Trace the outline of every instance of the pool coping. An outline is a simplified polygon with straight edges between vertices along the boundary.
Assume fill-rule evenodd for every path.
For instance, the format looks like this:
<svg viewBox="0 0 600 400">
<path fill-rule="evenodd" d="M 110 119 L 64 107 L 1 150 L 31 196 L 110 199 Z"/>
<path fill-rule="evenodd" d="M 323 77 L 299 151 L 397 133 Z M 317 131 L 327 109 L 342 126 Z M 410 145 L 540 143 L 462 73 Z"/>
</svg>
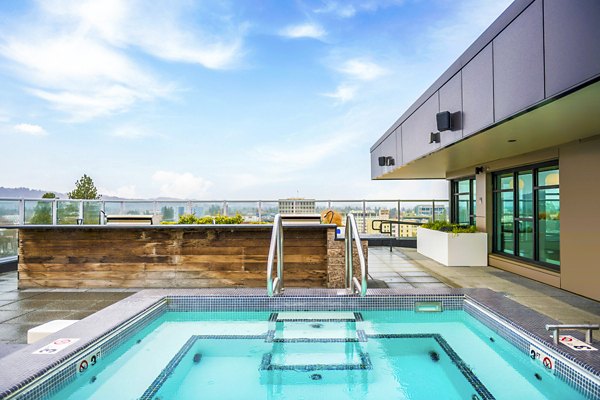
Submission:
<svg viewBox="0 0 600 400">
<path fill-rule="evenodd" d="M 331 308 L 336 308 L 333 303 L 346 302 L 377 301 L 381 300 L 381 304 L 387 304 L 393 298 L 412 298 L 412 302 L 435 298 L 462 298 L 463 306 L 468 299 L 470 313 L 479 313 L 478 308 L 482 308 L 489 314 L 485 318 L 497 318 L 510 325 L 516 333 L 503 331 L 501 327 L 490 327 L 519 347 L 512 339 L 519 341 L 518 334 L 524 334 L 553 353 L 560 355 L 592 377 L 593 385 L 588 394 L 600 397 L 600 352 L 577 352 L 563 345 L 555 346 L 552 341 L 550 333 L 545 330 L 545 324 L 557 324 L 557 321 L 528 308 L 490 289 L 454 289 L 450 288 L 430 289 L 369 289 L 366 298 L 361 298 L 339 289 L 310 289 L 288 288 L 283 295 L 273 298 L 267 297 L 264 289 L 255 288 L 229 289 L 151 289 L 143 290 L 87 317 L 63 330 L 2 358 L 2 369 L 0 369 L 0 399 L 9 398 L 65 361 L 75 361 L 96 347 L 99 340 L 117 331 L 122 324 L 140 317 L 153 307 L 168 307 L 169 301 L 198 297 L 212 299 L 218 304 L 226 298 L 230 298 L 243 304 L 243 298 L 264 299 L 265 304 L 281 299 L 304 298 L 320 298 L 332 301 Z M 79 340 L 64 350 L 54 354 L 33 354 L 31 353 L 61 338 L 78 338 Z M 583 340 L 583 333 L 569 332 L 573 336 Z M 593 339 L 593 347 L 600 347 L 600 341 Z"/>
</svg>

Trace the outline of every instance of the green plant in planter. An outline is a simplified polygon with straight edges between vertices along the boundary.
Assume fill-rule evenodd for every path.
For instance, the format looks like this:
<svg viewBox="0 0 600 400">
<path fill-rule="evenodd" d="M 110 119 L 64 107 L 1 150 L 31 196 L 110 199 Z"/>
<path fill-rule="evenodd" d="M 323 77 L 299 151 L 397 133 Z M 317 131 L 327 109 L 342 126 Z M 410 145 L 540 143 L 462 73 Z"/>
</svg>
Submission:
<svg viewBox="0 0 600 400">
<path fill-rule="evenodd" d="M 197 217 L 192 214 L 185 214 L 180 217 L 178 223 L 181 224 L 242 224 L 244 221 L 243 216 L 238 213 L 234 216 L 225 216 L 221 215 Z"/>
<path fill-rule="evenodd" d="M 194 214 L 183 214 L 185 215 L 181 215 L 179 219 L 178 224 L 195 224 L 197 219 Z"/>
<path fill-rule="evenodd" d="M 436 222 L 427 223 L 423 224 L 422 227 L 428 229 L 441 231 L 455 234 L 464 233 L 476 233 L 477 231 L 475 226 L 454 224 L 450 223 L 446 221 L 434 221 Z"/>
</svg>

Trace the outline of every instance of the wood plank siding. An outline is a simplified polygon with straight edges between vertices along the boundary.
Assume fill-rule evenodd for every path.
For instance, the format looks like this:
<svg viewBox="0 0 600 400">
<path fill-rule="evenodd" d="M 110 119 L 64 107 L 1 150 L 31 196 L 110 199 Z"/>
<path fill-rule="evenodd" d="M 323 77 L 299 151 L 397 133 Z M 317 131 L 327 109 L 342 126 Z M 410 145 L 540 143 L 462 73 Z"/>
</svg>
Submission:
<svg viewBox="0 0 600 400">
<path fill-rule="evenodd" d="M 178 287 L 192 288 L 213 287 L 266 287 L 266 267 L 271 235 L 271 226 L 263 226 L 238 228 L 234 226 L 212 227 L 173 227 L 169 229 L 153 227 L 130 227 L 126 228 L 94 227 L 27 228 L 19 230 L 19 288 L 46 287 L 69 288 L 95 288 L 110 287 L 133 288 Z M 284 227 L 284 286 L 299 287 L 342 287 L 343 265 L 339 259 L 343 254 L 343 241 L 332 240 L 334 228 L 324 226 L 311 228 L 293 227 Z"/>
</svg>

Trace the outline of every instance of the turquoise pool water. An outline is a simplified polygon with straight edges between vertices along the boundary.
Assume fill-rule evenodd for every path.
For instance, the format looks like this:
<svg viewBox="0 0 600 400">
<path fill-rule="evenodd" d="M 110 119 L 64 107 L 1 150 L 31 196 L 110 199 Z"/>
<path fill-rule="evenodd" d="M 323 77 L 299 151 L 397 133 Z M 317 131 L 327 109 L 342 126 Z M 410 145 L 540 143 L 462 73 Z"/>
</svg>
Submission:
<svg viewBox="0 0 600 400">
<path fill-rule="evenodd" d="M 389 310 L 385 311 L 337 312 L 281 312 L 275 315 L 261 312 L 170 312 L 163 315 L 110 355 L 99 355 L 96 363 L 83 370 L 74 382 L 53 397 L 57 399 L 205 399 L 435 399 L 579 399 L 584 397 L 463 311 L 447 311 L 440 313 L 420 313 Z"/>
</svg>

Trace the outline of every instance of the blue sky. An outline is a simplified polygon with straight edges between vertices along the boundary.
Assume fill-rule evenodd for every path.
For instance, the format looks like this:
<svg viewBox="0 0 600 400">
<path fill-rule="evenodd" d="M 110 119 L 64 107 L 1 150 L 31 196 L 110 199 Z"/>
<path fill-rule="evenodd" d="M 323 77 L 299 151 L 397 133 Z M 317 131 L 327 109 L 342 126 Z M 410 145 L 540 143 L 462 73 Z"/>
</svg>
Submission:
<svg viewBox="0 0 600 400">
<path fill-rule="evenodd" d="M 443 181 L 370 181 L 369 147 L 511 2 L 507 0 L 473 0 L 247 1 L 43 0 L 37 1 L 3 0 L 0 4 L 0 137 L 3 163 L 0 186 L 34 188 L 67 192 L 84 172 L 92 177 L 103 194 L 134 198 L 167 197 L 206 199 L 273 199 L 286 197 L 395 199 L 446 198 L 447 184 Z"/>
</svg>

